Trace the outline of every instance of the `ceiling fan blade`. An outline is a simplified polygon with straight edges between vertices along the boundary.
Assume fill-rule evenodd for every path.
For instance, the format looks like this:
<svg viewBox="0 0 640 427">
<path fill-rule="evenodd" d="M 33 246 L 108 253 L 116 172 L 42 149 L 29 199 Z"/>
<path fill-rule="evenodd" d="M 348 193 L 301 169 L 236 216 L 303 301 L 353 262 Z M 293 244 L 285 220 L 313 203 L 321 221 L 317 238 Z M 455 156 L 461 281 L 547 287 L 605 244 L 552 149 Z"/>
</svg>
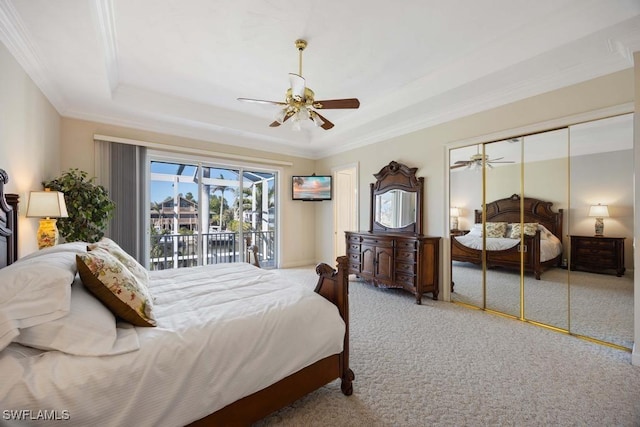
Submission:
<svg viewBox="0 0 640 427">
<path fill-rule="evenodd" d="M 468 165 L 466 164 L 457 164 L 449 167 L 451 168 L 449 169 L 455 169 L 463 167 L 465 167 Z M 455 163 L 460 163 L 458 162 L 457 162 Z"/>
<path fill-rule="evenodd" d="M 262 100 L 246 98 L 237 98 L 237 100 L 244 102 L 258 103 L 262 104 L 277 105 L 287 105 L 286 103 L 282 102 L 274 101 Z"/>
<path fill-rule="evenodd" d="M 293 73 L 289 73 L 290 81 L 290 85 L 293 97 L 299 97 L 300 100 L 304 99 L 305 91 L 305 79 L 301 76 L 297 74 Z"/>
<path fill-rule="evenodd" d="M 323 109 L 355 109 L 359 108 L 360 104 L 359 100 L 356 98 L 349 98 L 345 99 L 340 99 L 328 100 L 314 101 L 313 106 L 314 108 Z"/>
<path fill-rule="evenodd" d="M 514 161 L 498 161 L 490 160 L 492 161 L 488 161 L 485 163 L 514 163 Z"/>
<path fill-rule="evenodd" d="M 314 114 L 318 116 L 323 122 L 323 123 L 321 126 L 323 129 L 328 130 L 334 127 L 334 124 L 328 120 L 323 116 L 317 112 L 315 111 L 314 110 Z"/>
</svg>

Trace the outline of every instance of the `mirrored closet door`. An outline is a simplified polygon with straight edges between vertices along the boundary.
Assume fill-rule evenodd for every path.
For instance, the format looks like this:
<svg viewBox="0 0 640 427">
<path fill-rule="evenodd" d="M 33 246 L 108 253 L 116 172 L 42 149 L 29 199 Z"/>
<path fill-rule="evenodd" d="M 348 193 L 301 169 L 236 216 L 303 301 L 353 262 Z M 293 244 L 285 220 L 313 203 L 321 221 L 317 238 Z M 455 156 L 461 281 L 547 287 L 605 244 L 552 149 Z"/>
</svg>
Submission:
<svg viewBox="0 0 640 427">
<path fill-rule="evenodd" d="M 534 134 L 452 149 L 450 155 L 451 257 L 452 301 L 465 304 L 628 349 L 633 346 L 633 248 L 631 244 L 633 233 L 633 115 L 629 114 Z M 604 232 L 596 228 L 596 223 L 604 226 Z"/>
<path fill-rule="evenodd" d="M 631 349 L 633 345 L 633 217 L 634 213 L 633 184 L 633 113 L 570 126 L 570 174 L 571 202 L 569 230 L 571 248 L 570 307 L 571 332 Z M 601 223 L 602 229 L 596 230 L 596 223 Z"/>
</svg>

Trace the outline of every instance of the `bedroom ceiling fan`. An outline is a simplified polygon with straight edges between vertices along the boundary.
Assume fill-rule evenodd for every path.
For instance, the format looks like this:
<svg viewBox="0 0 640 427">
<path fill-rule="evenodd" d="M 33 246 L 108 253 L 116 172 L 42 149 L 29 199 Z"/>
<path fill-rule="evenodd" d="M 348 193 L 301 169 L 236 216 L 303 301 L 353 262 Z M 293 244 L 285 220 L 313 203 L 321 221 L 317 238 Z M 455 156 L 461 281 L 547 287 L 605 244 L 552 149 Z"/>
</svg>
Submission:
<svg viewBox="0 0 640 427">
<path fill-rule="evenodd" d="M 468 169 L 481 169 L 483 164 L 486 164 L 489 168 L 493 168 L 492 163 L 514 163 L 514 161 L 502 160 L 505 157 L 501 157 L 494 159 L 490 159 L 488 155 L 481 154 L 478 146 L 477 153 L 471 156 L 469 160 L 460 160 L 455 162 L 454 165 L 450 166 L 450 169 L 455 169 L 465 167 Z"/>
<path fill-rule="evenodd" d="M 302 76 L 302 53 L 308 44 L 305 40 L 299 39 L 294 43 L 299 52 L 299 74 L 289 73 L 290 87 L 286 92 L 284 102 L 253 99 L 249 98 L 238 98 L 239 101 L 276 105 L 282 107 L 276 115 L 274 121 L 268 126 L 273 127 L 277 127 L 291 118 L 293 130 L 300 130 L 302 121 L 308 119 L 314 122 L 315 125 L 321 127 L 326 130 L 333 128 L 335 125 L 318 112 L 318 110 L 335 109 L 358 109 L 360 104 L 358 98 L 351 98 L 327 100 L 316 101 L 314 98 L 314 93 L 310 88 L 306 87 L 305 80 Z"/>
</svg>

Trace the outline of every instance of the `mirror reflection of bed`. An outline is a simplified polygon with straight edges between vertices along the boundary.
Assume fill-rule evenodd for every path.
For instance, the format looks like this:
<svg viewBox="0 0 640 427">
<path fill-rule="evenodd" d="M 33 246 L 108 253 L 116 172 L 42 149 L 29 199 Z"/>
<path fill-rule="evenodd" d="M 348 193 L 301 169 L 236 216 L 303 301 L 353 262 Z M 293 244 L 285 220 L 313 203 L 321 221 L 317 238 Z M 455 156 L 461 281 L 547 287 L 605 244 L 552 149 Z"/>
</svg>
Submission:
<svg viewBox="0 0 640 427">
<path fill-rule="evenodd" d="M 459 210 L 458 227 L 450 236 L 452 257 L 451 274 L 453 284 L 452 301 L 500 313 L 627 349 L 633 347 L 633 250 L 630 238 L 633 234 L 633 195 L 632 190 L 633 168 L 633 114 L 628 114 L 545 132 L 451 149 L 450 165 L 460 165 L 459 160 L 470 159 L 475 153 L 481 159 L 480 164 L 451 168 L 450 173 L 450 206 Z M 528 198 L 551 203 L 550 211 L 562 213 L 557 233 L 550 227 L 525 212 L 521 218 L 510 217 L 506 223 L 541 223 L 562 244 L 559 257 L 543 256 L 543 268 L 538 272 L 529 264 L 530 252 L 523 252 L 524 268 L 521 276 L 519 263 L 493 262 L 494 254 L 487 255 L 487 269 L 483 270 L 482 256 L 471 263 L 458 248 L 458 240 L 472 239 L 468 235 L 486 233 L 486 223 L 501 220 L 491 202 L 524 194 Z M 568 270 L 571 253 L 571 235 L 594 236 L 594 218 L 588 216 L 589 206 L 598 203 L 609 204 L 610 217 L 605 219 L 605 236 L 626 237 L 624 241 L 626 272 L 620 278 L 611 270 Z M 514 246 L 522 245 L 528 250 L 532 245 L 519 241 Z M 480 246 L 491 244 L 480 237 Z M 487 161 L 501 160 L 487 167 Z M 483 201 L 487 208 L 482 216 Z M 480 213 L 478 218 L 473 211 L 477 209 Z M 544 237 L 545 229 L 539 231 Z"/>
</svg>

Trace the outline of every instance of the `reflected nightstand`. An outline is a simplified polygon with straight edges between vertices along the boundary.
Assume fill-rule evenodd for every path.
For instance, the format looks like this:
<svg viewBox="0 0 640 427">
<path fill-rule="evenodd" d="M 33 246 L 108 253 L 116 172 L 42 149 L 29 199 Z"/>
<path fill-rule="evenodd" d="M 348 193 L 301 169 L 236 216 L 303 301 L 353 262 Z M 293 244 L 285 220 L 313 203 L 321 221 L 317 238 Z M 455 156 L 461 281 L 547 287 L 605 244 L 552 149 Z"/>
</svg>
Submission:
<svg viewBox="0 0 640 427">
<path fill-rule="evenodd" d="M 588 236 L 581 236 L 571 235 L 571 259 L 570 266 L 571 270 L 581 270 L 595 272 L 606 272 L 609 270 L 615 270 L 617 276 L 620 277 L 625 273 L 624 260 L 624 237 Z"/>
</svg>

